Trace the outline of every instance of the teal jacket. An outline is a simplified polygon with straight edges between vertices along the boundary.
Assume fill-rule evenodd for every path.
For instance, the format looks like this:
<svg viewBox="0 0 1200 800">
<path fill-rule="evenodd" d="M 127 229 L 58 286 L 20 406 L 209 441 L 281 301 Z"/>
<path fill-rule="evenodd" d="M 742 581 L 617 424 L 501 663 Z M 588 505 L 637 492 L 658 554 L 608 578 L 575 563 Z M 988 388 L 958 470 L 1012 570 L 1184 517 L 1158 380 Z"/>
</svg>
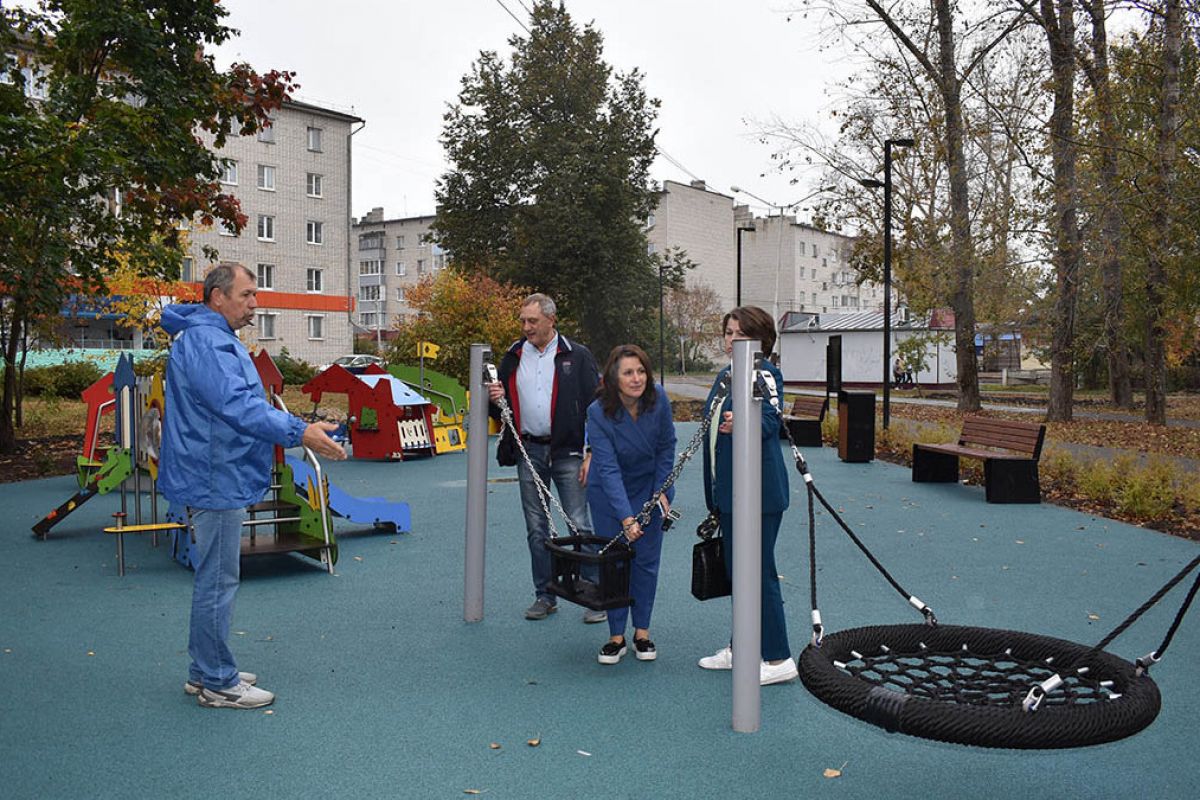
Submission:
<svg viewBox="0 0 1200 800">
<path fill-rule="evenodd" d="M 270 485 L 273 456 L 272 445 L 299 446 L 307 424 L 269 404 L 260 379 L 245 347 L 221 315 L 204 305 L 171 305 L 163 312 L 161 327 L 174 338 L 166 371 L 165 404 L 160 458 L 158 488 L 170 503 L 202 509 L 235 509 L 260 501 Z"/>
<path fill-rule="evenodd" d="M 787 469 L 779 441 L 781 419 L 777 410 L 768 402 L 762 401 L 761 510 L 763 514 L 780 513 L 789 507 L 790 495 Z M 706 508 L 729 514 L 733 511 L 732 498 L 732 434 L 718 434 L 715 449 L 715 480 L 712 460 L 707 442 L 702 446 Z M 718 374 L 704 406 L 706 413 L 712 406 L 718 385 L 729 370 L 728 366 Z M 722 412 L 732 410 L 732 392 L 726 396 L 720 412 L 713 421 L 714 426 L 719 424 Z M 776 384 L 782 392 L 783 376 L 775 366 L 764 360 L 766 366 L 774 376 Z"/>
</svg>

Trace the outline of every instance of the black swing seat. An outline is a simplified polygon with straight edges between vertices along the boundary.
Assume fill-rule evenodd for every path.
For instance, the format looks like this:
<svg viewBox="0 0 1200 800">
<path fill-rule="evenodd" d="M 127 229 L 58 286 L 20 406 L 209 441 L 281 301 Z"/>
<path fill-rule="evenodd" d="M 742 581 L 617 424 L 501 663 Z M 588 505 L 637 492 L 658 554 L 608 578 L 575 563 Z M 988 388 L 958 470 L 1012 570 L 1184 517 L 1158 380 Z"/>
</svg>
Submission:
<svg viewBox="0 0 1200 800">
<path fill-rule="evenodd" d="M 998 748 L 1043 749 L 1086 746 L 1117 740 L 1139 732 L 1156 719 L 1161 703 L 1159 689 L 1146 671 L 1140 673 L 1135 665 L 1105 651 L 1056 638 L 1004 630 L 962 626 L 912 624 L 856 628 L 825 636 L 820 647 L 808 646 L 799 659 L 800 678 L 817 698 L 838 710 L 888 730 L 946 742 Z M 1022 708 L 1031 687 L 1057 674 L 1064 680 L 1061 686 L 1046 694 L 1036 711 Z"/>
<path fill-rule="evenodd" d="M 552 578 L 548 589 L 551 593 L 568 601 L 596 611 L 630 606 L 632 601 L 629 595 L 630 568 L 634 550 L 622 540 L 615 541 L 602 556 L 598 551 L 610 542 L 606 538 L 592 536 L 568 536 L 548 539 L 545 544 L 550 553 Z M 584 565 L 595 565 L 598 578 L 595 582 L 581 576 Z"/>
</svg>

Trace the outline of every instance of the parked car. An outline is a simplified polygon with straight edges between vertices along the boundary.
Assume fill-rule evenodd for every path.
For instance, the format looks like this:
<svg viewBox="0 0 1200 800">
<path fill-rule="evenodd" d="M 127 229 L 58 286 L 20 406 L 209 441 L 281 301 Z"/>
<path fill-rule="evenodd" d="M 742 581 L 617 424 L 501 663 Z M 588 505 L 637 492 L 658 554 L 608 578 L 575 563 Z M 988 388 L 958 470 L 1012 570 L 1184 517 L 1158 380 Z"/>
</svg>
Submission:
<svg viewBox="0 0 1200 800">
<path fill-rule="evenodd" d="M 323 372 L 331 366 L 335 364 L 344 368 L 353 374 L 360 374 L 364 372 L 369 365 L 374 364 L 382 368 L 386 366 L 384 359 L 378 356 L 362 354 L 355 354 L 353 355 L 347 355 L 337 358 L 330 364 L 326 364 L 319 367 L 319 372 Z"/>
</svg>

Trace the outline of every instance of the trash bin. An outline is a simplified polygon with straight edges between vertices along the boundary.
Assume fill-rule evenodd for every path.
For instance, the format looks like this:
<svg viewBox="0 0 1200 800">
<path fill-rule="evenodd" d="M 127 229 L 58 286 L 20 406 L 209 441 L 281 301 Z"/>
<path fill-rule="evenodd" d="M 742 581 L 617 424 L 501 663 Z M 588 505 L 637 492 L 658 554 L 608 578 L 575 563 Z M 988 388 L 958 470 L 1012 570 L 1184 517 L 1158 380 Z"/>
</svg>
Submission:
<svg viewBox="0 0 1200 800">
<path fill-rule="evenodd" d="M 848 462 L 868 462 L 873 460 L 875 451 L 875 393 L 870 391 L 841 390 L 838 394 L 838 453 L 841 460 Z"/>
</svg>

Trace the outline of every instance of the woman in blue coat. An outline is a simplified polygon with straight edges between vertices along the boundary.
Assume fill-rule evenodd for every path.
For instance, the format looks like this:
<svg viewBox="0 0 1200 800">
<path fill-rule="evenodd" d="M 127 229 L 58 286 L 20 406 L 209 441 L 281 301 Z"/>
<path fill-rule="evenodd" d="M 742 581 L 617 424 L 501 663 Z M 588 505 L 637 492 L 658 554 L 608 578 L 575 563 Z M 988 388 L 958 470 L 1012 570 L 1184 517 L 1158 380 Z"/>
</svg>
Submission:
<svg viewBox="0 0 1200 800">
<path fill-rule="evenodd" d="M 783 514 L 790 502 L 787 469 L 779 443 L 781 419 L 776 408 L 765 402 L 762 406 L 761 521 L 762 555 L 761 667 L 760 678 L 763 685 L 785 682 L 798 677 L 797 667 L 791 655 L 774 550 Z M 719 373 L 704 408 L 716 415 L 711 424 L 709 446 L 704 449 L 704 487 L 707 509 L 719 513 L 724 539 L 727 572 L 731 573 L 733 557 L 732 490 L 732 433 L 734 424 L 731 392 L 718 410 L 713 408 L 717 387 L 729 371 L 727 367 Z M 760 340 L 763 353 L 771 353 L 776 340 L 775 326 L 770 315 L 758 307 L 742 306 L 726 314 L 722 324 L 726 351 L 731 356 L 734 339 Z M 732 650 L 726 647 L 700 660 L 699 666 L 706 669 L 732 669 Z M 782 374 L 764 358 L 763 366 L 771 372 L 780 391 L 783 385 Z"/>
<path fill-rule="evenodd" d="M 663 496 L 647 527 L 640 526 L 635 518 L 672 470 L 676 439 L 670 403 L 662 387 L 655 385 L 649 357 L 636 345 L 620 345 L 612 350 L 603 371 L 598 397 L 587 409 L 587 437 L 591 452 L 587 493 L 595 534 L 610 539 L 622 533 L 634 546 L 630 585 L 635 653 L 638 660 L 654 660 L 657 652 L 648 632 L 655 598 L 662 541 L 662 518 L 668 511 L 673 489 Z M 616 664 L 627 651 L 625 633 L 629 607 L 608 610 L 610 637 L 597 656 L 601 664 Z"/>
</svg>

